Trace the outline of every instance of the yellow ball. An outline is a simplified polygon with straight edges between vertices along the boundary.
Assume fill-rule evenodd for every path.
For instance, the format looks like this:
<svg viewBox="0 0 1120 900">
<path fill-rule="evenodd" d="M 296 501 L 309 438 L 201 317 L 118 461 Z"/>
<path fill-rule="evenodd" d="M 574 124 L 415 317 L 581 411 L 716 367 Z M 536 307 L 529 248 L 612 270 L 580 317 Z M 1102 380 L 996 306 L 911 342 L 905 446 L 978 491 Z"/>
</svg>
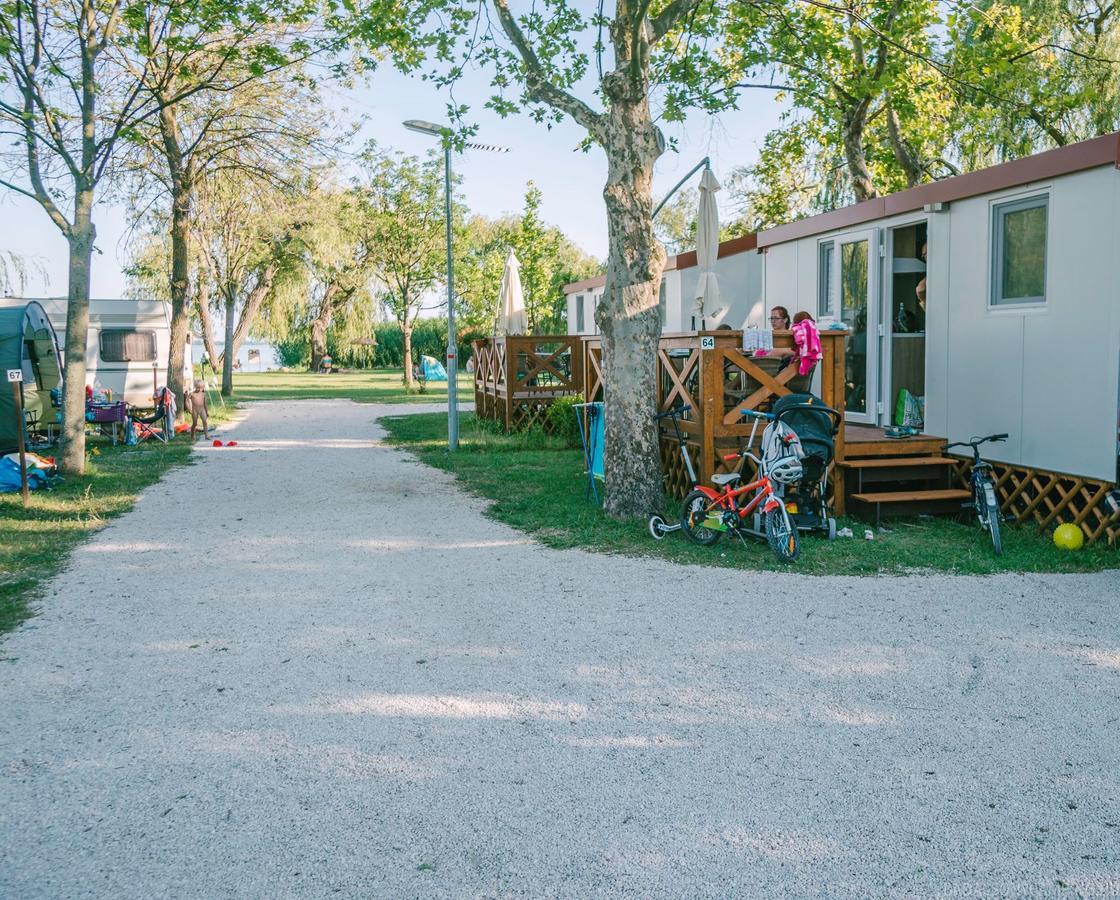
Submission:
<svg viewBox="0 0 1120 900">
<path fill-rule="evenodd" d="M 1053 537 L 1054 544 L 1060 549 L 1069 550 L 1078 550 L 1084 545 L 1084 536 L 1082 530 L 1076 525 L 1067 523 L 1056 527 Z"/>
</svg>

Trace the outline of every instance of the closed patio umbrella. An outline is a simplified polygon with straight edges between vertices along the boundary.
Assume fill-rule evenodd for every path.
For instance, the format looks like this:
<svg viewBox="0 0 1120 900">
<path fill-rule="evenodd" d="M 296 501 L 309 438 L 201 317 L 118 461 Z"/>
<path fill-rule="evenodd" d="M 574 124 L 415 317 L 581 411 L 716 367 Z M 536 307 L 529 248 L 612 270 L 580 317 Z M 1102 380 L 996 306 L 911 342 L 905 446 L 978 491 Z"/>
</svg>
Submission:
<svg viewBox="0 0 1120 900">
<path fill-rule="evenodd" d="M 519 272 L 520 265 L 512 249 L 508 253 L 503 272 L 499 294 L 499 309 L 496 334 L 516 335 L 527 333 L 528 327 L 523 292 Z"/>
<path fill-rule="evenodd" d="M 715 268 L 718 253 L 719 237 L 719 222 L 715 194 L 721 187 L 710 168 L 705 168 L 700 184 L 698 214 L 696 251 L 697 255 L 698 278 L 695 293 L 696 306 L 700 317 L 715 309 L 719 301 L 719 289 Z"/>
</svg>

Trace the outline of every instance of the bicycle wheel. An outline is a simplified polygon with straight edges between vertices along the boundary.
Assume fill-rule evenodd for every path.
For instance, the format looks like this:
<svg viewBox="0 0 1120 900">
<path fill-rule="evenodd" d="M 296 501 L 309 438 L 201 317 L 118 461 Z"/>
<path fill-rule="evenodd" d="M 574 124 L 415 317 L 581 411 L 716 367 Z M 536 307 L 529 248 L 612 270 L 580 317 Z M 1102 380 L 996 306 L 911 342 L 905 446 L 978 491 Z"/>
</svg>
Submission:
<svg viewBox="0 0 1120 900">
<path fill-rule="evenodd" d="M 790 522 L 788 518 L 780 507 L 765 513 L 765 529 L 767 540 L 772 550 L 781 562 L 789 563 L 795 561 L 799 555 L 800 545 L 798 529 Z"/>
<path fill-rule="evenodd" d="M 710 503 L 709 499 L 702 491 L 694 490 L 687 495 L 682 505 L 681 514 L 681 527 L 687 538 L 693 542 L 702 546 L 710 546 L 716 543 L 722 535 L 721 531 L 706 526 L 708 516 L 707 509 Z"/>
<path fill-rule="evenodd" d="M 990 534 L 995 555 L 1002 555 L 1002 543 L 1000 529 L 1000 511 L 994 488 L 991 484 L 987 483 L 984 487 L 987 527 Z"/>
</svg>

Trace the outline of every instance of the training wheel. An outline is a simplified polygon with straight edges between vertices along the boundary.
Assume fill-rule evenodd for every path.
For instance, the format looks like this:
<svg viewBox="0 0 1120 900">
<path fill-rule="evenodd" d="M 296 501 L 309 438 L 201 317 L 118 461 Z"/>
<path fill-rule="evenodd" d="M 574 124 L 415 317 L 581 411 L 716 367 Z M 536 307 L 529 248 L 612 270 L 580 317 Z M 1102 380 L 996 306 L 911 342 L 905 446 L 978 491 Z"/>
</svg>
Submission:
<svg viewBox="0 0 1120 900">
<path fill-rule="evenodd" d="M 656 540 L 661 540 L 666 533 L 665 526 L 665 522 L 662 516 L 658 515 L 654 515 L 649 518 L 648 527 L 651 536 Z"/>
</svg>

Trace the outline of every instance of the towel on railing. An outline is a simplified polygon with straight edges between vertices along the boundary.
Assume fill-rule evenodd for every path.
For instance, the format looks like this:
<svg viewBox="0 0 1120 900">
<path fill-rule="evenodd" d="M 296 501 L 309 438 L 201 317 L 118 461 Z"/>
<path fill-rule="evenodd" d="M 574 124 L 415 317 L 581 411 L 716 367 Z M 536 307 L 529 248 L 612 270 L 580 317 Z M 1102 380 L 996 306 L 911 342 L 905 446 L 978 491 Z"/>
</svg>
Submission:
<svg viewBox="0 0 1120 900">
<path fill-rule="evenodd" d="M 822 357 L 822 349 L 819 334 L 813 319 L 807 318 L 792 325 L 791 331 L 799 360 L 799 374 L 803 376 L 808 374 Z"/>
</svg>

